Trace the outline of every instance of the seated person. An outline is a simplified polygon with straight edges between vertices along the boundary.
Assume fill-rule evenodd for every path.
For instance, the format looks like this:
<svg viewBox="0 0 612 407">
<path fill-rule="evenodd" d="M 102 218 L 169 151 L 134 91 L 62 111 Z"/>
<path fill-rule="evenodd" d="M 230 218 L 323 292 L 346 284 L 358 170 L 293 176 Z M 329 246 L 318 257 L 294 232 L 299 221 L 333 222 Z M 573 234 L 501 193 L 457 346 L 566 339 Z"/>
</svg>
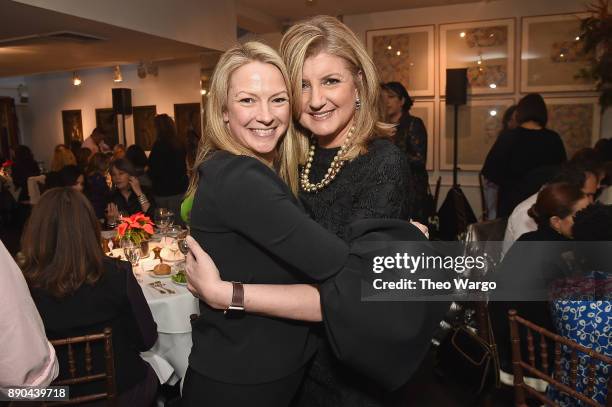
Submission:
<svg viewBox="0 0 612 407">
<path fill-rule="evenodd" d="M 497 288 L 489 305 L 492 326 L 499 353 L 502 372 L 512 372 L 510 338 L 508 319 L 508 310 L 516 309 L 519 315 L 549 330 L 553 330 L 548 303 L 549 288 L 555 280 L 564 277 L 566 273 L 566 267 L 563 255 L 564 251 L 569 249 L 574 214 L 589 205 L 590 200 L 577 186 L 567 183 L 552 183 L 547 185 L 539 192 L 536 202 L 529 211 L 529 215 L 533 218 L 539 228 L 535 231 L 523 234 L 505 256 L 499 269 L 495 271 L 497 283 Z M 511 376 L 502 374 L 502 382 L 512 386 Z M 523 356 L 527 354 L 526 346 L 522 351 Z M 553 366 L 552 358 L 548 366 Z M 522 346 L 527 343 L 523 340 Z"/>
<path fill-rule="evenodd" d="M 99 225 L 92 208 L 85 196 L 71 188 L 55 188 L 44 193 L 33 211 L 22 238 L 22 249 L 25 257 L 23 270 L 35 303 L 42 318 L 48 339 L 55 339 L 99 333 L 109 326 L 112 330 L 112 334 L 116 389 L 119 395 L 118 400 L 120 406 L 150 406 L 155 397 L 158 381 L 153 369 L 140 356 L 140 352 L 147 351 L 155 344 L 157 337 L 157 328 L 142 291 L 133 274 L 129 263 L 103 256 Z M 79 385 L 70 390 L 70 396 L 78 396 L 80 391 L 94 392 L 103 391 L 104 381 Z M 104 365 L 102 343 L 96 343 L 93 349 L 93 366 L 98 371 Z M 59 352 L 60 370 L 60 379 L 68 377 L 66 353 Z"/>
<path fill-rule="evenodd" d="M 109 155 L 104 153 L 95 153 L 89 161 L 86 173 L 86 189 L 85 193 L 92 205 L 98 219 L 105 219 L 105 210 L 108 203 L 111 191 L 108 183 L 109 177 L 109 170 L 111 162 L 111 159 Z"/>
<path fill-rule="evenodd" d="M 76 190 L 80 192 L 84 192 L 85 179 L 84 175 L 80 169 L 77 165 L 67 165 L 57 172 L 53 178 L 47 177 L 46 184 L 46 189 L 54 188 L 59 187 L 72 187 Z"/>
<path fill-rule="evenodd" d="M 111 165 L 110 172 L 113 186 L 106 209 L 106 220 L 109 227 L 116 223 L 119 216 L 122 215 L 129 216 L 139 212 L 144 213 L 151 218 L 155 207 L 151 194 L 144 192 L 138 180 L 136 172 L 133 165 L 126 159 L 120 159 L 115 161 Z"/>
<path fill-rule="evenodd" d="M 552 294 L 552 317 L 557 333 L 587 348 L 593 349 L 605 356 L 612 357 L 612 341 L 610 341 L 610 321 L 612 321 L 612 262 L 609 256 L 610 241 L 612 241 L 612 206 L 594 204 L 576 214 L 573 229 L 573 235 L 576 242 L 575 256 L 576 274 L 559 282 L 554 288 Z M 595 381 L 594 394 L 587 395 L 595 401 L 603 405 L 607 396 L 607 385 L 612 367 L 602 362 L 595 361 Z M 588 366 L 592 360 L 588 355 L 579 353 L 576 390 L 584 393 L 588 385 Z M 562 375 L 554 378 L 570 387 L 570 364 L 571 356 L 566 347 L 562 347 Z M 549 385 L 548 396 L 562 406 L 584 405 Z"/>
</svg>

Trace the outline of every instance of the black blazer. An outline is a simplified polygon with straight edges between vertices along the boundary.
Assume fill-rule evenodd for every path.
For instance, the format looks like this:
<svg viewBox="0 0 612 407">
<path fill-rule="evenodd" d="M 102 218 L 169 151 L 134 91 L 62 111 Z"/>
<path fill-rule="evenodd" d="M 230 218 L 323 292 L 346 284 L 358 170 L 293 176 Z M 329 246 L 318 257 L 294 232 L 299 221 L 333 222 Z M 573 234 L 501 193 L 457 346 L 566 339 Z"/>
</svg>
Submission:
<svg viewBox="0 0 612 407">
<path fill-rule="evenodd" d="M 200 179 L 191 214 L 191 234 L 211 256 L 219 268 L 223 280 L 247 283 L 265 283 L 288 284 L 320 281 L 334 275 L 346 261 L 348 254 L 346 243 L 320 226 L 306 215 L 285 183 L 269 168 L 256 159 L 220 151 L 200 166 Z M 248 384 L 269 382 L 288 376 L 309 360 L 316 350 L 316 339 L 310 333 L 310 324 L 294 321 L 247 314 L 235 319 L 228 318 L 221 310 L 215 310 L 200 302 L 201 315 L 193 324 L 193 346 L 189 361 L 190 367 L 205 376 L 225 383 Z"/>
<path fill-rule="evenodd" d="M 140 356 L 140 352 L 149 350 L 154 344 L 157 338 L 157 327 L 142 291 L 135 279 L 129 263 L 111 258 L 104 258 L 105 273 L 94 286 L 83 284 L 76 292 L 58 300 L 42 289 L 32 289 L 31 293 L 43 321 L 48 339 L 54 339 L 98 333 L 106 327 L 112 327 L 112 336 L 117 389 L 119 393 L 126 391 L 145 379 L 146 363 Z M 67 355 L 58 353 L 59 366 L 67 366 Z M 94 359 L 94 369 L 100 370 L 99 366 L 104 366 L 103 358 Z M 97 343 L 98 349 L 93 349 L 95 357 L 102 356 L 101 343 Z M 60 378 L 68 377 L 68 371 L 60 371 Z M 78 386 L 83 392 L 88 390 L 85 386 Z M 76 395 L 71 389 L 71 396 Z M 100 383 L 91 383 L 95 386 Z"/>
</svg>

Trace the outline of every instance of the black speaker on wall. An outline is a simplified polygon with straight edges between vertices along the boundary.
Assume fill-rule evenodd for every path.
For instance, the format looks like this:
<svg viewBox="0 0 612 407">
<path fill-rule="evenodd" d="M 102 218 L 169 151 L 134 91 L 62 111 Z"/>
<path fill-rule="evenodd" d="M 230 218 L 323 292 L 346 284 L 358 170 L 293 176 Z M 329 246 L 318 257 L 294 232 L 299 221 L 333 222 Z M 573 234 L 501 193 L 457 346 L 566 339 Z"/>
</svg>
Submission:
<svg viewBox="0 0 612 407">
<path fill-rule="evenodd" d="M 125 114 L 131 115 L 132 113 L 131 89 L 127 88 L 112 88 L 112 96 L 113 110 L 115 114 L 127 115 Z"/>
<path fill-rule="evenodd" d="M 467 103 L 467 68 L 459 68 L 457 69 L 446 69 L 446 105 L 463 105 Z"/>
</svg>

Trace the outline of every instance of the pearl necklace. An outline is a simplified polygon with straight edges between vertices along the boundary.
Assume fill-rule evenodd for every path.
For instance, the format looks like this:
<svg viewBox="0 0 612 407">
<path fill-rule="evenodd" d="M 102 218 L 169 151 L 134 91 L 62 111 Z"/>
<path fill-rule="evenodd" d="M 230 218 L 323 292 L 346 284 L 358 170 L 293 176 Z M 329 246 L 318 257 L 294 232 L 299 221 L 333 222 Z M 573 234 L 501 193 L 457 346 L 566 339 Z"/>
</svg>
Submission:
<svg viewBox="0 0 612 407">
<path fill-rule="evenodd" d="M 322 180 L 315 184 L 311 183 L 309 179 L 310 170 L 314 159 L 316 145 L 317 143 L 315 138 L 311 136 L 311 142 L 309 148 L 308 158 L 306 164 L 302 170 L 300 182 L 300 185 L 303 191 L 311 193 L 316 193 L 331 183 L 344 165 L 345 161 L 340 159 L 340 157 L 344 156 L 350 145 L 350 140 L 354 131 L 354 127 L 351 127 L 341 147 L 335 156 L 331 164 Z"/>
</svg>

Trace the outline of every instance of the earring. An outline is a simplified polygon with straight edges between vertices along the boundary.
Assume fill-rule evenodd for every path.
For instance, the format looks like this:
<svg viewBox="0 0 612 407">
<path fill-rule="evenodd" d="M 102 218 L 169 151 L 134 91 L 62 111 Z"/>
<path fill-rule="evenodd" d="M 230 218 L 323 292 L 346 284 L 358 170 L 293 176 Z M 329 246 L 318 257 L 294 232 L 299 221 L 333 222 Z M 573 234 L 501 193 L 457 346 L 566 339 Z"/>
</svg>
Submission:
<svg viewBox="0 0 612 407">
<path fill-rule="evenodd" d="M 357 95 L 355 102 L 355 106 L 356 110 L 359 110 L 361 107 L 361 101 L 359 97 Z"/>
</svg>

